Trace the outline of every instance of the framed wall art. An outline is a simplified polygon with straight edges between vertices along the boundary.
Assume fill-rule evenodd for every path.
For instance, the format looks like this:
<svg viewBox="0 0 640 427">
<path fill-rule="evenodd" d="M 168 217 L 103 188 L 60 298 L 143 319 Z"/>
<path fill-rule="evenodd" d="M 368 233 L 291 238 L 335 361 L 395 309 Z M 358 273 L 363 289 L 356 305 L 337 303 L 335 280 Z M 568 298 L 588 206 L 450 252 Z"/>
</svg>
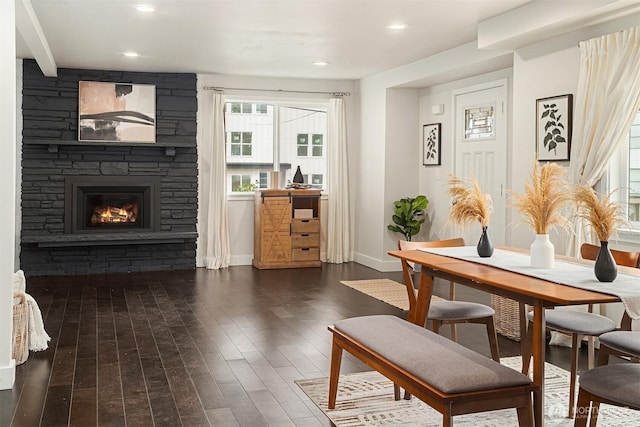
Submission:
<svg viewBox="0 0 640 427">
<path fill-rule="evenodd" d="M 434 123 L 432 124 L 423 125 L 423 165 L 426 166 L 441 165 L 441 123 Z"/>
<path fill-rule="evenodd" d="M 156 115 L 155 86 L 142 84 L 79 81 L 79 112 L 78 141 L 103 141 L 149 143 L 154 143 L 156 139 Z"/>
<path fill-rule="evenodd" d="M 536 152 L 537 160 L 542 161 L 561 161 L 570 159 L 570 151 L 572 124 L 572 116 L 573 98 L 572 94 L 566 94 L 564 95 L 539 99 L 536 100 Z"/>
</svg>

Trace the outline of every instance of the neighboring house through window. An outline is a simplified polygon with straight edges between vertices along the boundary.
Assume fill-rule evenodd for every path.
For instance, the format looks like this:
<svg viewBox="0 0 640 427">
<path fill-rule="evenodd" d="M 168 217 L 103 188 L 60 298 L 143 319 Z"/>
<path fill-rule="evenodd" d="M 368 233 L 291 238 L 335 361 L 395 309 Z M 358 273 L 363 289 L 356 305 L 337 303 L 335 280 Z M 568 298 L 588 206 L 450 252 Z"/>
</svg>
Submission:
<svg viewBox="0 0 640 427">
<path fill-rule="evenodd" d="M 252 192 L 257 188 L 285 188 L 292 180 L 296 169 L 299 165 L 304 175 L 304 183 L 323 190 L 327 171 L 327 160 L 325 154 L 325 146 L 327 127 L 327 112 L 328 102 L 289 103 L 269 102 L 254 100 L 233 100 L 228 98 L 225 108 L 225 122 L 227 145 L 226 153 L 228 190 L 232 193 Z M 271 183 L 272 171 L 278 171 L 279 183 Z"/>
</svg>

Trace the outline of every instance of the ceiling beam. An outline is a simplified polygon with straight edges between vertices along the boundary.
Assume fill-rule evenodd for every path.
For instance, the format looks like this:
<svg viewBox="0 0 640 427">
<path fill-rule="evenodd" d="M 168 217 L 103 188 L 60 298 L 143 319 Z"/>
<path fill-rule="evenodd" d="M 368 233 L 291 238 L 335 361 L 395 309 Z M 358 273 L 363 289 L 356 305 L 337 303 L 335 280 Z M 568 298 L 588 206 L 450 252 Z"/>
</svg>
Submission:
<svg viewBox="0 0 640 427">
<path fill-rule="evenodd" d="M 40 68 L 44 75 L 48 77 L 57 77 L 57 67 L 56 63 L 36 14 L 31 4 L 30 0 L 16 0 L 15 5 L 15 11 L 16 29 L 23 39 Z"/>
</svg>

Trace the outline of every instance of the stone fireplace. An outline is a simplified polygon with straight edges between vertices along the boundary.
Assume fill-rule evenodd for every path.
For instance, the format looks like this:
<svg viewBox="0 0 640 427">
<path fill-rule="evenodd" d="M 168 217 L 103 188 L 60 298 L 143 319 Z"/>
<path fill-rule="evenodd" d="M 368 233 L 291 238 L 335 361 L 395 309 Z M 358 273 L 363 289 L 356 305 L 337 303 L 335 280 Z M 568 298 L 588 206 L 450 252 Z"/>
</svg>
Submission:
<svg viewBox="0 0 640 427">
<path fill-rule="evenodd" d="M 161 207 L 160 198 L 161 178 L 157 176 L 138 177 L 134 176 L 74 176 L 65 178 L 65 234 L 117 232 L 152 232 L 159 231 Z"/>
<path fill-rule="evenodd" d="M 23 60 L 21 197 L 20 266 L 27 276 L 64 275 L 195 269 L 198 176 L 196 138 L 197 93 L 195 75 L 174 73 L 143 73 L 118 71 L 58 69 L 58 78 L 44 77 L 34 60 Z M 88 142 L 78 141 L 78 83 L 82 81 L 138 83 L 156 85 L 156 141 L 152 143 Z"/>
</svg>

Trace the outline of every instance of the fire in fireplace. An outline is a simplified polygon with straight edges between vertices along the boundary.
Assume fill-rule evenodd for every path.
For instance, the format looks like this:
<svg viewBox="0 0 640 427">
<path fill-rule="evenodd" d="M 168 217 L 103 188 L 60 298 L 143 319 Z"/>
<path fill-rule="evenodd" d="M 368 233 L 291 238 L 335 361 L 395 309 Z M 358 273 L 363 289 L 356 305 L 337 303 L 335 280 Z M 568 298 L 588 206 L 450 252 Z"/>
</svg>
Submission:
<svg viewBox="0 0 640 427">
<path fill-rule="evenodd" d="M 101 176 L 80 177 L 66 177 L 65 184 L 65 233 L 115 232 L 130 231 L 155 231 L 159 230 L 160 206 L 160 177 Z"/>
</svg>

